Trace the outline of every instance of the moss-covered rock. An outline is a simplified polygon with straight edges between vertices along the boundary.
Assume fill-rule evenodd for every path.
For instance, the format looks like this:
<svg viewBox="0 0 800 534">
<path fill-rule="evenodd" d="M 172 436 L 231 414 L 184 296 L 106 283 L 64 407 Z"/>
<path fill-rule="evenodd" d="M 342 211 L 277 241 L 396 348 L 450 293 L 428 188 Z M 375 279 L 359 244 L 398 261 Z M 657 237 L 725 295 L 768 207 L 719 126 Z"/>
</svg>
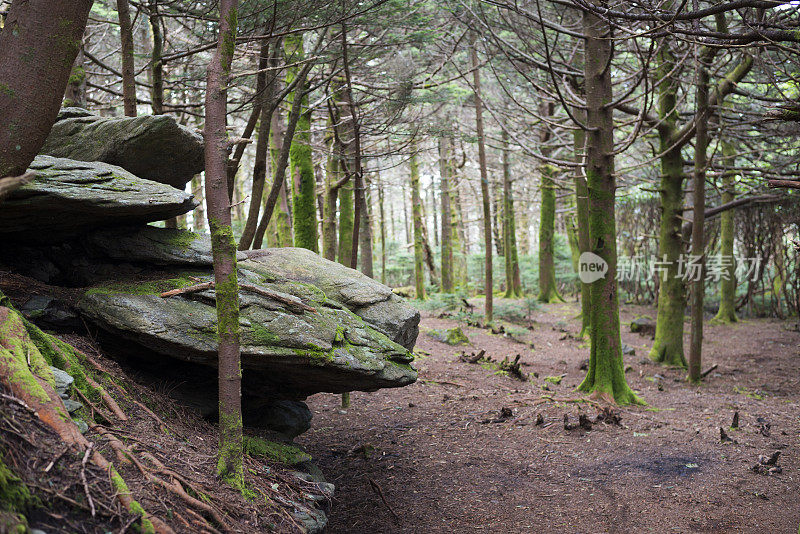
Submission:
<svg viewBox="0 0 800 534">
<path fill-rule="evenodd" d="M 459 326 L 448 329 L 431 329 L 428 333 L 432 338 L 443 343 L 454 346 L 461 345 L 469 345 L 470 341 L 469 339 Z"/>
<path fill-rule="evenodd" d="M 101 117 L 85 110 L 74 108 L 66 108 L 61 111 L 40 153 L 52 156 L 90 162 L 99 161 L 118 166 L 142 178 L 170 185 L 182 189 L 193 177 L 204 169 L 204 146 L 202 137 L 193 131 L 178 124 L 173 117 L 166 115 L 143 115 L 136 117 Z"/>
<path fill-rule="evenodd" d="M 192 210 L 197 204 L 191 195 L 167 185 L 140 178 L 121 168 L 98 162 L 84 162 L 38 155 L 29 168 L 36 173 L 35 179 L 19 188 L 4 199 L 0 217 L 0 239 L 53 243 L 98 228 L 145 223 L 171 218 Z"/>
</svg>

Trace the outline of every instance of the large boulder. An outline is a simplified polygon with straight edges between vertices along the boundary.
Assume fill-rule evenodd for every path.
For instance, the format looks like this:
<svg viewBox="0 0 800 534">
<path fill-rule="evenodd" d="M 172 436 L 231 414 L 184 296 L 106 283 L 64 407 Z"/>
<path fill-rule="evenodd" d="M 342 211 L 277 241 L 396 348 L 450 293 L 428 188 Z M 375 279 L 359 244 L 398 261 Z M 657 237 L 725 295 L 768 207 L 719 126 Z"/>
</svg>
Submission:
<svg viewBox="0 0 800 534">
<path fill-rule="evenodd" d="M 270 281 L 280 284 L 284 280 L 307 283 L 317 287 L 323 291 L 326 297 L 342 304 L 372 326 L 396 342 L 410 349 L 413 347 L 419 332 L 420 315 L 418 311 L 405 303 L 404 299 L 393 293 L 390 288 L 361 273 L 335 262 L 330 261 L 306 249 L 296 248 L 275 248 L 244 252 L 249 260 L 240 263 L 240 267 L 258 273 Z"/>
<path fill-rule="evenodd" d="M 173 117 L 165 115 L 146 115 L 135 117 L 102 117 L 78 108 L 66 108 L 61 111 L 40 153 L 47 155 L 89 162 L 98 161 L 117 165 L 142 178 L 170 185 L 182 190 L 190 179 L 204 169 L 204 149 L 203 138 L 198 134 L 178 124 Z"/>
<path fill-rule="evenodd" d="M 394 342 L 342 305 L 326 297 L 319 288 L 307 283 L 283 281 L 276 285 L 255 272 L 242 268 L 239 272 L 240 281 L 263 291 L 243 290 L 240 295 L 240 331 L 245 394 L 254 398 L 276 398 L 301 399 L 316 392 L 342 392 L 404 386 L 416 380 L 416 371 L 410 366 L 413 356 L 409 350 Z M 169 277 L 102 284 L 85 291 L 77 306 L 84 317 L 116 339 L 123 339 L 161 355 L 205 366 L 216 366 L 218 346 L 215 301 L 215 293 L 213 289 L 164 298 L 158 296 L 164 291 L 213 280 L 210 270 L 206 273 L 176 271 Z M 315 311 L 304 311 L 293 303 L 299 300 Z"/>
<path fill-rule="evenodd" d="M 320 296 L 342 305 L 395 342 L 411 350 L 418 336 L 419 312 L 394 293 L 390 288 L 357 271 L 326 259 L 306 249 L 289 247 L 238 252 L 239 268 L 259 277 L 288 293 L 295 294 L 298 287 L 302 288 L 304 284 L 316 288 Z M 94 232 L 83 239 L 96 257 L 163 265 L 207 267 L 211 265 L 210 241 L 208 237 L 183 230 L 173 230 L 151 227 L 121 228 Z"/>
<path fill-rule="evenodd" d="M 119 167 L 99 162 L 83 162 L 47 156 L 37 156 L 29 168 L 36 173 L 36 178 L 15 191 L 3 201 L 0 211 L 0 239 L 42 242 L 56 242 L 88 231 L 112 226 L 137 224 L 167 219 L 191 211 L 198 204 L 191 195 L 167 185 L 140 178 Z"/>
</svg>

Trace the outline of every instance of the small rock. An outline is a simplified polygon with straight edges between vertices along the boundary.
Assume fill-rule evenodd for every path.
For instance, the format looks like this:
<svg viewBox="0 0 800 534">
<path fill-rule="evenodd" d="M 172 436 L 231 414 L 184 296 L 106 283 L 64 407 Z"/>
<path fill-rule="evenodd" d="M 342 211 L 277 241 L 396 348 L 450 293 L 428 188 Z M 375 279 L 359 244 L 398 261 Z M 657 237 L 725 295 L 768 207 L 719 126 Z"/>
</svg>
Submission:
<svg viewBox="0 0 800 534">
<path fill-rule="evenodd" d="M 72 421 L 77 425 L 78 429 L 81 434 L 85 434 L 88 430 L 88 424 L 82 420 L 78 419 L 72 419 Z"/>
<path fill-rule="evenodd" d="M 578 366 L 578 370 L 585 371 L 583 370 L 588 370 L 590 360 L 587 358 L 580 362 Z"/>
<path fill-rule="evenodd" d="M 71 414 L 84 407 L 83 403 L 68 398 L 63 400 L 66 410 Z"/>
<path fill-rule="evenodd" d="M 635 349 L 627 344 L 623 343 L 622 346 L 622 354 L 625 355 L 635 355 Z"/>
<path fill-rule="evenodd" d="M 65 395 L 74 381 L 74 378 L 63 370 L 51 366 L 51 370 L 53 374 L 55 382 L 55 388 L 56 392 L 60 395 Z"/>
</svg>

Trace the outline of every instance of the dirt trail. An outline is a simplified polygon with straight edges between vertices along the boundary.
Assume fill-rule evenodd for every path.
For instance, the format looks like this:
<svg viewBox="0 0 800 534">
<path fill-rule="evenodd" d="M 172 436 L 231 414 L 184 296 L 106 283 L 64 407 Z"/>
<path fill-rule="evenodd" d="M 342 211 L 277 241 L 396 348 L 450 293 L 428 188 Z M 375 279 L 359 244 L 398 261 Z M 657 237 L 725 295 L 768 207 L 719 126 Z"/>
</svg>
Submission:
<svg viewBox="0 0 800 534">
<path fill-rule="evenodd" d="M 337 486 L 329 533 L 422 532 L 576 532 L 745 532 L 796 533 L 800 519 L 800 463 L 798 459 L 800 359 L 800 334 L 787 323 L 773 320 L 750 320 L 731 326 L 707 326 L 704 366 L 719 365 L 702 387 L 686 384 L 683 372 L 651 364 L 645 357 L 652 341 L 623 329 L 623 341 L 637 350 L 635 355 L 625 357 L 629 382 L 649 406 L 620 409 L 621 425 L 595 424 L 592 430 L 564 430 L 565 413 L 576 423 L 579 411 L 594 419 L 598 410 L 589 404 L 538 402 L 545 393 L 558 398 L 579 398 L 574 389 L 585 373 L 578 368 L 589 355 L 585 342 L 568 336 L 578 328 L 574 304 L 547 305 L 534 314 L 535 330 L 526 337 L 536 348 L 482 330 L 462 327 L 473 343 L 468 352 L 484 349 L 495 359 L 522 354 L 523 371 L 540 375 L 525 383 L 457 358 L 462 349 L 437 342 L 424 332 L 458 325 L 453 320 L 424 317 L 417 348 L 422 354 L 419 382 L 403 389 L 352 394 L 352 408 L 341 414 L 338 395 L 317 395 L 308 401 L 315 415 L 312 430 L 298 440 L 313 454 L 324 473 Z M 751 471 L 759 456 L 781 450 L 782 474 L 764 475 Z M 656 316 L 653 309 L 630 307 L 623 312 L 623 324 L 640 315 Z M 735 410 L 740 414 L 740 430 L 729 429 Z M 720 443 L 721 426 L 736 443 Z M 513 416 L 502 421 L 501 408 L 512 408 Z M 558 386 L 543 379 L 564 374 Z M 537 414 L 544 416 L 544 424 L 536 425 Z"/>
</svg>

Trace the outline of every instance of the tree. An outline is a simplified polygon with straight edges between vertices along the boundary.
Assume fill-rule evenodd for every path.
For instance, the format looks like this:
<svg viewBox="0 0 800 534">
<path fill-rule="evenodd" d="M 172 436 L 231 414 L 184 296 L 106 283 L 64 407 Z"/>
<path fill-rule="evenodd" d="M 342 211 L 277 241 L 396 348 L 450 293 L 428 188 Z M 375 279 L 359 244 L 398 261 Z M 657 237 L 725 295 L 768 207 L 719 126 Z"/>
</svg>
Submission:
<svg viewBox="0 0 800 534">
<path fill-rule="evenodd" d="M 589 372 L 577 389 L 623 404 L 642 403 L 626 383 L 621 348 L 617 286 L 615 275 L 617 259 L 616 248 L 615 207 L 616 183 L 614 168 L 613 110 L 608 104 L 612 101 L 611 66 L 612 44 L 610 40 L 610 24 L 590 12 L 583 12 L 583 27 L 585 38 L 585 88 L 587 112 L 586 150 L 585 163 L 588 192 L 590 250 L 608 264 L 607 275 L 590 284 L 590 347 Z"/>
<path fill-rule="evenodd" d="M 441 238 L 440 242 L 441 256 L 441 290 L 446 293 L 452 293 L 454 288 L 453 271 L 453 248 L 452 241 L 453 231 L 450 184 L 451 180 L 451 170 L 450 151 L 452 144 L 452 139 L 445 137 L 439 137 L 438 141 L 440 181 L 441 219 Z"/>
<path fill-rule="evenodd" d="M 481 184 L 483 227 L 485 262 L 485 321 L 489 324 L 493 319 L 493 286 L 492 263 L 492 229 L 491 204 L 485 146 L 483 118 L 483 104 L 481 94 L 480 76 L 476 44 L 476 35 L 472 31 L 470 39 L 470 55 L 473 74 L 473 88 L 475 100 L 476 126 Z"/>
<path fill-rule="evenodd" d="M 516 218 L 514 208 L 514 200 L 512 188 L 511 171 L 507 132 L 503 129 L 502 134 L 503 198 L 503 230 L 505 259 L 506 291 L 505 298 L 518 298 L 522 297 L 521 279 L 516 238 Z"/>
<path fill-rule="evenodd" d="M 236 246 L 231 225 L 231 208 L 228 196 L 227 179 L 228 154 L 230 147 L 226 126 L 227 104 L 226 90 L 235 48 L 237 29 L 237 0 L 219 0 L 219 29 L 217 45 L 208 68 L 205 108 L 205 162 L 207 213 L 211 239 L 215 283 L 218 333 L 219 411 L 219 454 L 217 468 L 218 474 L 236 488 L 244 489 L 241 393 L 241 357 L 239 339 L 239 304 L 236 259 Z"/>
<path fill-rule="evenodd" d="M 556 187 L 553 177 L 557 170 L 553 166 L 545 164 L 540 167 L 541 187 L 540 221 L 539 234 L 539 292 L 537 300 L 548 303 L 559 302 L 564 302 L 557 290 L 556 284 L 554 260 L 554 239 Z"/>
<path fill-rule="evenodd" d="M 733 323 L 737 321 L 735 306 L 736 280 L 735 272 L 736 266 L 734 255 L 734 213 L 731 209 L 720 214 L 720 256 L 724 264 L 724 273 L 720 279 L 720 303 L 718 311 L 712 322 L 720 323 Z M 735 184 L 736 174 L 734 170 L 736 165 L 736 152 L 734 146 L 724 137 L 721 141 L 722 147 L 722 160 L 723 164 L 721 200 L 722 205 L 733 202 L 735 194 Z"/>
<path fill-rule="evenodd" d="M 416 296 L 417 300 L 426 300 L 424 269 L 423 244 L 423 226 L 422 207 L 419 186 L 420 175 L 418 166 L 416 144 L 412 148 L 412 152 L 409 162 L 412 214 L 413 222 L 414 273 Z"/>
<path fill-rule="evenodd" d="M 301 101 L 302 110 L 297 125 L 297 130 L 291 142 L 290 155 L 290 173 L 293 195 L 292 201 L 294 228 L 294 246 L 318 252 L 317 218 L 316 213 L 316 185 L 312 160 L 310 125 L 311 125 L 311 112 L 308 108 L 305 80 L 301 80 L 287 99 L 291 104 L 296 98 Z M 304 61 L 303 38 L 301 32 L 284 37 L 284 47 L 287 60 L 297 63 Z M 303 74 L 300 66 L 288 68 L 286 83 L 291 84 L 298 75 Z"/>
<path fill-rule="evenodd" d="M 3 119 L 0 128 L 0 191 L 5 180 L 22 176 L 44 143 L 57 116 L 74 62 L 81 48 L 83 35 L 92 1 L 78 0 L 70 2 L 56 2 L 45 0 L 14 0 L 11 5 L 3 29 L 0 33 L 0 115 Z M 35 51 L 35 60 L 29 53 Z M 22 185 L 18 180 L 12 183 Z"/>
<path fill-rule="evenodd" d="M 120 29 L 122 74 L 123 98 L 124 112 L 126 116 L 137 116 L 137 103 L 135 79 L 135 67 L 133 37 L 129 3 L 128 0 L 117 0 L 117 10 Z"/>
</svg>

